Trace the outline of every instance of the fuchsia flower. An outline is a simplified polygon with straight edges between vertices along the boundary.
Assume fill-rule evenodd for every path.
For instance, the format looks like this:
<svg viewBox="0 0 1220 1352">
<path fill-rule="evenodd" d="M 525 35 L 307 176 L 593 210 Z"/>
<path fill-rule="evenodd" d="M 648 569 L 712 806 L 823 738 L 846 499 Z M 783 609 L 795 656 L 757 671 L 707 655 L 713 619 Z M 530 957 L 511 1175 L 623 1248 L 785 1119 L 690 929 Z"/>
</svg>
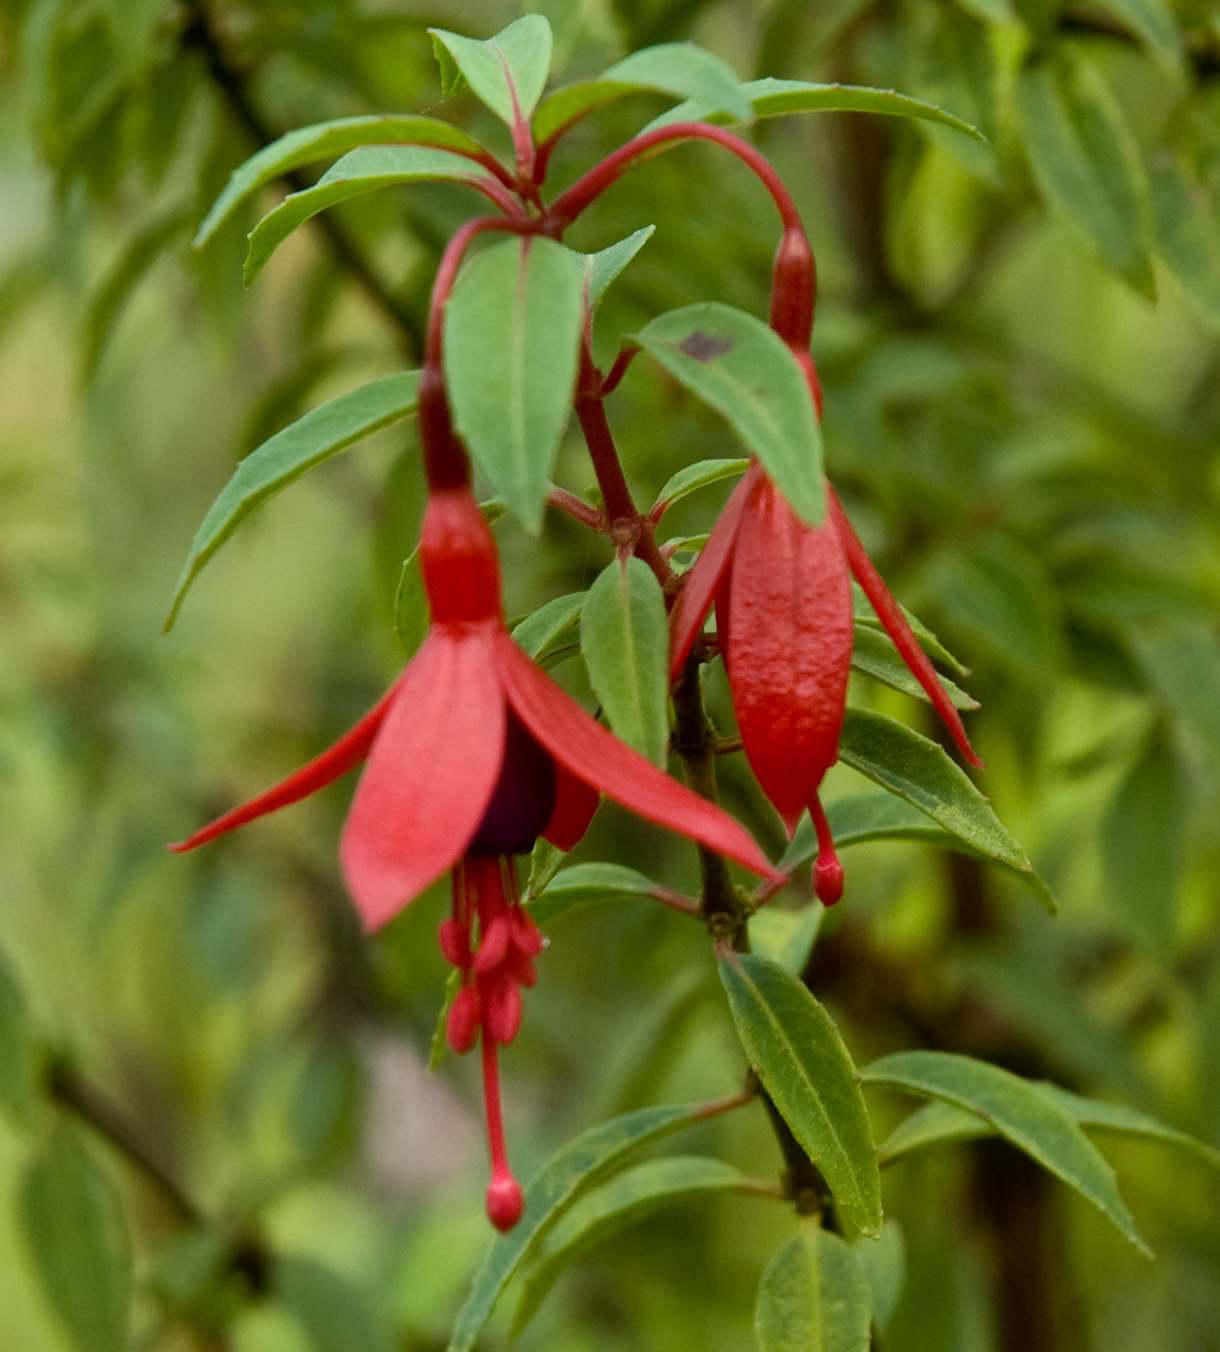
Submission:
<svg viewBox="0 0 1220 1352">
<path fill-rule="evenodd" d="M 522 1213 L 523 1195 L 507 1164 L 500 1108 L 497 1048 L 514 1040 L 521 1019 L 521 986 L 531 986 L 542 936 L 519 903 L 512 855 L 528 851 L 540 834 L 567 850 L 584 834 L 602 791 L 630 810 L 724 854 L 771 881 L 782 881 L 744 828 L 722 810 L 673 780 L 596 723 L 518 648 L 503 625 L 497 547 L 465 484 L 434 490 L 425 519 L 419 552 L 433 620 L 424 644 L 382 700 L 336 744 L 291 776 L 170 848 L 186 851 L 318 790 L 368 758 L 342 835 L 341 860 L 347 884 L 367 930 L 382 926 L 447 871 L 454 875 L 453 911 L 439 933 L 444 956 L 462 972 L 462 989 L 451 1010 L 447 1036 L 457 1052 L 469 1051 L 481 1032 L 484 1082 L 492 1171 L 486 1206 L 496 1227 L 510 1229 Z"/>
<path fill-rule="evenodd" d="M 681 590 L 671 613 L 671 674 L 676 680 L 714 604 L 719 647 L 725 662 L 744 751 L 758 782 L 781 816 L 791 836 L 805 807 L 809 808 L 820 846 L 813 873 L 815 892 L 827 906 L 840 899 L 844 873 L 817 792 L 825 773 L 837 759 L 853 646 L 853 610 L 849 574 L 856 577 L 901 656 L 926 693 L 967 761 L 980 767 L 959 716 L 900 609 L 866 553 L 829 484 L 827 519 L 816 528 L 799 519 L 773 482 L 755 461 L 731 496 Z M 820 392 L 812 362 L 804 350 L 795 352 L 820 411 Z"/>
</svg>

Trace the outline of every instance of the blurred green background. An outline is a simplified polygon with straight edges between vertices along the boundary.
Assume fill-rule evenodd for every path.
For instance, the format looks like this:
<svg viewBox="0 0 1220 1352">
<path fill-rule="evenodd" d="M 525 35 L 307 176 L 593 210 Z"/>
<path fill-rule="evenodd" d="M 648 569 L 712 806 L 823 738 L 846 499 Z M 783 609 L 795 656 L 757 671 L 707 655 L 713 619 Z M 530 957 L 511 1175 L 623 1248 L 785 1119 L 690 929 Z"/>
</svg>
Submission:
<svg viewBox="0 0 1220 1352">
<path fill-rule="evenodd" d="M 72 1348 L 31 1261 L 23 1172 L 48 1142 L 83 1147 L 118 1194 L 135 1261 L 135 1347 L 273 1352 L 441 1348 L 486 1240 L 480 1104 L 474 1064 L 425 1068 L 445 973 L 435 942 L 442 888 L 366 943 L 344 898 L 335 853 L 350 781 L 188 859 L 163 845 L 312 756 L 375 699 L 401 662 L 391 618 L 400 562 L 414 544 L 422 490 L 412 428 L 391 428 L 292 488 L 247 526 L 201 580 L 171 636 L 160 625 L 193 530 L 239 458 L 311 405 L 415 361 L 431 274 L 449 231 L 476 208 L 459 190 L 428 186 L 364 199 L 335 213 L 346 244 L 382 281 L 373 301 L 319 230 L 298 232 L 248 294 L 239 277 L 248 213 L 199 254 L 188 237 L 230 171 L 265 138 L 310 121 L 364 111 L 442 111 L 503 150 L 504 136 L 467 94 L 442 104 L 426 25 L 487 36 L 521 11 L 514 3 L 434 1 L 5 0 L 0 23 L 0 868 L 0 954 L 58 1064 L 88 1079 L 207 1220 L 196 1226 L 83 1121 L 70 1089 L 0 1120 L 0 1344 L 24 1352 Z M 1057 920 L 979 863 L 904 843 L 848 851 L 849 893 L 818 939 L 814 988 L 840 1020 L 857 1063 L 898 1047 L 955 1049 L 1144 1110 L 1220 1144 L 1220 235 L 1220 22 L 1215 5 L 981 0 L 550 0 L 560 80 L 597 72 L 634 46 L 692 37 L 751 76 L 854 80 L 934 99 L 989 132 L 985 148 L 945 129 L 837 114 L 760 124 L 754 138 L 786 174 L 819 251 L 820 301 L 814 345 L 826 390 L 829 469 L 892 587 L 971 665 L 985 788 L 1059 898 Z M 908 1273 L 884 1352 L 1220 1349 L 1220 1182 L 1191 1154 L 1107 1141 L 1128 1201 L 1158 1257 L 1147 1264 L 1082 1203 L 1007 1148 L 990 1142 L 931 1151 L 886 1170 L 886 1208 L 905 1231 Z M 510 1146 L 524 1177 L 579 1129 L 631 1107 L 732 1093 L 744 1069 L 703 933 L 675 915 L 629 902 L 558 923 L 506 1068 Z M 774 1202 L 737 1198 L 670 1209 L 580 1257 L 519 1343 L 537 1349 L 748 1349 L 757 1276 L 791 1221 Z M 571 242 L 593 250 L 651 222 L 658 232 L 607 300 L 599 324 L 607 347 L 658 312 L 702 298 L 763 310 L 776 227 L 756 183 L 708 147 L 685 147 L 638 170 L 582 221 Z M 1013 88 L 1022 62 L 1059 49 L 1077 54 L 1108 88 L 1138 167 L 1178 156 L 1195 193 L 1189 245 L 1147 226 L 1155 300 L 1098 256 L 1036 167 Z M 726 427 L 641 362 L 609 410 L 641 502 L 685 462 L 738 452 Z M 553 517 L 540 544 L 500 525 L 510 615 L 587 584 L 608 559 L 604 543 Z M 680 888 L 694 886 L 694 853 L 607 807 L 574 858 L 630 863 Z M 763 1113 L 752 1108 L 683 1142 L 766 1177 L 780 1166 Z M 589 119 L 554 160 L 562 184 L 665 106 L 644 97 Z M 725 802 L 778 854 L 781 828 L 734 758 L 724 758 Z M 852 697 L 932 730 L 922 706 L 862 681 Z M 667 535 L 708 529 L 712 494 L 675 508 Z M 258 1257 L 226 1273 L 211 1245 L 246 1236 Z M 558 479 L 581 492 L 593 478 L 572 437 Z M 878 1136 L 910 1105 L 872 1095 Z M 726 692 L 712 679 L 712 705 L 729 726 Z M 830 796 L 861 783 L 837 768 Z"/>
</svg>

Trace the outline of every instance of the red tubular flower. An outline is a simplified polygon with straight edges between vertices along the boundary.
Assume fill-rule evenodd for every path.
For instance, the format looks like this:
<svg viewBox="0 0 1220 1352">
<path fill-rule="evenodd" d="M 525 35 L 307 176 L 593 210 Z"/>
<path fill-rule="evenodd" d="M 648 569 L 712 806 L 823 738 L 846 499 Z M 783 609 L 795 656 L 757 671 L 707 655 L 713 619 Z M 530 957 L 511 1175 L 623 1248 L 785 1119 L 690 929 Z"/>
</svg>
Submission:
<svg viewBox="0 0 1220 1352">
<path fill-rule="evenodd" d="M 720 649 L 724 658 L 745 753 L 760 784 L 792 833 L 805 806 L 810 810 L 820 845 L 813 876 L 816 894 L 828 906 L 840 899 L 844 873 L 817 792 L 827 769 L 837 760 L 852 650 L 853 623 L 849 573 L 854 574 L 904 660 L 925 691 L 969 764 L 980 766 L 959 717 L 930 662 L 859 541 L 829 484 L 827 520 L 815 528 L 800 520 L 759 465 L 754 463 L 732 494 L 695 566 L 691 569 L 671 613 L 671 674 L 676 680 L 711 609 L 715 604 Z M 812 397 L 820 395 L 811 361 L 806 357 Z"/>
<path fill-rule="evenodd" d="M 489 1215 L 500 1229 L 510 1228 L 521 1214 L 522 1192 L 507 1168 L 500 1112 L 496 1048 L 513 1040 L 520 1022 L 520 986 L 533 984 L 533 958 L 542 947 L 538 931 L 519 905 L 511 855 L 528 851 L 540 834 L 566 850 L 582 836 L 603 792 L 630 810 L 728 856 L 769 880 L 782 881 L 745 830 L 722 810 L 671 779 L 595 722 L 516 647 L 503 622 L 496 546 L 474 500 L 463 485 L 434 491 L 426 515 L 419 551 L 433 620 L 426 641 L 384 698 L 335 745 L 283 782 L 227 813 L 171 849 L 187 850 L 315 791 L 368 758 L 342 836 L 340 855 L 346 881 L 367 930 L 378 929 L 445 872 L 454 871 L 454 910 L 441 932 L 442 950 L 463 975 L 462 991 L 452 1010 L 447 1033 L 455 1050 L 469 1051 L 481 1030 L 492 1176 L 487 1198 Z"/>
</svg>

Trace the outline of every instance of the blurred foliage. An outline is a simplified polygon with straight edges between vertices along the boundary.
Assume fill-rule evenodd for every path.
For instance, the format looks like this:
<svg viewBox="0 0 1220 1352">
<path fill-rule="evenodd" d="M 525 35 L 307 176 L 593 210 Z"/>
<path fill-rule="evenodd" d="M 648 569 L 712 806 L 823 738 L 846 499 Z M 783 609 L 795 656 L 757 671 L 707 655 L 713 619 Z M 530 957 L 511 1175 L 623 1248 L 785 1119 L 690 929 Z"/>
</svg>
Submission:
<svg viewBox="0 0 1220 1352">
<path fill-rule="evenodd" d="M 366 944 L 343 898 L 333 854 L 348 791 L 338 788 L 189 861 L 168 857 L 162 843 L 295 766 L 353 720 L 399 665 L 394 598 L 422 501 L 411 430 L 387 429 L 268 508 L 201 580 L 171 639 L 157 633 L 194 528 L 239 457 L 324 397 L 414 364 L 432 268 L 468 203 L 458 189 L 431 185 L 345 204 L 330 227 L 299 232 L 248 295 L 240 288 L 245 212 L 200 253 L 187 240 L 236 163 L 283 130 L 346 113 L 437 110 L 441 97 L 426 25 L 489 34 L 518 13 L 516 4 L 430 0 L 6 0 L 1 10 L 0 475 L 3 491 L 0 803 L 5 922 L 0 951 L 0 1296 L 7 1345 L 33 1352 L 114 1345 L 112 1290 L 97 1276 L 99 1306 L 54 1304 L 63 1272 L 29 1249 L 31 1196 L 49 1192 L 87 1270 L 134 1282 L 136 1347 L 255 1351 L 442 1348 L 485 1241 L 474 1067 L 427 1078 L 428 1047 L 444 983 L 430 898 Z M 990 768 L 984 786 L 1059 898 L 1052 921 L 1007 876 L 917 842 L 851 849 L 849 899 L 821 926 L 810 974 L 860 1063 L 902 1047 L 957 1051 L 1144 1110 L 1211 1143 L 1220 1142 L 1220 626 L 1220 17 L 1213 0 L 769 0 L 536 0 L 555 25 L 559 78 L 593 74 L 636 46 L 692 36 L 750 77 L 854 80 L 932 99 L 983 128 L 986 146 L 934 125 L 840 115 L 759 124 L 754 136 L 791 182 L 820 254 L 819 357 L 830 470 L 892 587 L 973 666 L 971 731 Z M 906 1272 L 885 1337 L 885 1352 L 1220 1348 L 1220 1186 L 1197 1158 L 1144 1143 L 1106 1143 L 1156 1264 L 1001 1141 L 918 1152 L 885 1171 L 885 1208 L 905 1232 Z M 563 1141 L 617 1111 L 732 1093 L 743 1064 L 699 928 L 641 898 L 560 918 L 509 1069 L 509 1121 L 525 1176 Z M 530 1349 L 748 1348 L 757 1280 L 792 1225 L 774 1202 L 707 1193 L 579 1256 L 519 1340 Z M 571 242 L 592 251 L 649 222 L 658 229 L 601 310 L 606 341 L 693 299 L 762 308 L 775 230 L 755 182 L 695 146 L 661 158 L 601 202 Z M 740 454 L 726 426 L 655 372 L 637 372 L 610 409 L 641 502 L 690 461 Z M 499 526 L 511 615 L 591 584 L 608 551 L 563 519 L 539 543 Z M 696 865 L 685 848 L 606 809 L 576 859 L 612 859 L 689 891 Z M 702 1125 L 682 1141 L 764 1177 L 781 1167 L 764 1115 L 755 1109 Z M 576 129 L 555 158 L 562 182 L 663 107 L 647 97 L 610 108 Z M 724 799 L 778 855 L 782 832 L 732 756 L 722 759 Z M 666 535 L 702 532 L 719 487 L 675 506 Z M 443 111 L 500 149 L 504 130 L 462 94 Z M 143 1168 L 84 1124 L 111 1113 L 130 1127 Z M 857 678 L 859 702 L 915 717 L 920 706 Z M 592 478 L 572 439 L 557 477 L 578 493 Z M 869 1091 L 877 1140 L 902 1116 L 898 1099 Z M 80 1227 L 110 1228 L 130 1233 L 94 1254 Z M 728 696 L 712 681 L 716 716 L 729 726 Z M 830 796 L 860 785 L 840 767 Z"/>
</svg>

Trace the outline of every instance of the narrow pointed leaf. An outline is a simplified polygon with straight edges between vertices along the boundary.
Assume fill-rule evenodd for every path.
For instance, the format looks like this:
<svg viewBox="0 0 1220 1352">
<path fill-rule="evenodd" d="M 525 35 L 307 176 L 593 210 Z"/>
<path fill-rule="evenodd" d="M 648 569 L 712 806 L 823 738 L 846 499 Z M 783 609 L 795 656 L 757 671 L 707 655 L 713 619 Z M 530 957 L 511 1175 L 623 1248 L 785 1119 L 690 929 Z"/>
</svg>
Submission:
<svg viewBox="0 0 1220 1352">
<path fill-rule="evenodd" d="M 455 424 L 487 478 L 513 514 L 532 532 L 539 530 L 557 451 L 568 420 L 577 369 L 583 308 L 584 269 L 579 257 L 550 239 L 510 240 L 491 246 L 463 271 L 445 312 L 444 363 Z"/>
<path fill-rule="evenodd" d="M 316 408 L 276 434 L 244 458 L 207 513 L 194 538 L 173 597 L 165 628 L 171 628 L 187 592 L 204 566 L 245 519 L 287 485 L 363 437 L 417 411 L 418 372 L 411 372 L 384 377 Z"/>
<path fill-rule="evenodd" d="M 900 605 L 899 609 L 924 650 L 930 658 L 951 670 L 956 675 L 963 678 L 970 676 L 970 669 L 948 650 L 938 637 L 906 607 Z M 853 601 L 853 617 L 856 624 L 884 631 L 883 625 L 872 608 L 859 584 L 853 581 L 852 587 Z"/>
<path fill-rule="evenodd" d="M 425 146 L 376 145 L 349 151 L 310 188 L 291 194 L 259 221 L 250 235 L 243 276 L 248 286 L 277 248 L 299 225 L 326 208 L 371 191 L 423 181 L 476 184 L 487 178 L 470 159 L 451 151 Z"/>
<path fill-rule="evenodd" d="M 929 844 L 982 860 L 1007 870 L 1013 878 L 1030 888 L 1045 903 L 1046 885 L 1036 873 L 1013 866 L 970 846 L 966 841 L 948 832 L 924 811 L 889 793 L 864 792 L 836 799 L 825 806 L 837 848 L 877 840 L 909 841 Z M 817 853 L 818 847 L 812 823 L 806 817 L 797 827 L 792 840 L 778 866 L 789 875 L 809 863 Z"/>
<path fill-rule="evenodd" d="M 527 655 L 540 663 L 560 648 L 577 643 L 580 630 L 581 614 L 586 602 L 587 592 L 577 592 L 558 597 L 546 603 L 517 624 L 513 630 L 513 638 Z"/>
<path fill-rule="evenodd" d="M 864 1233 L 876 1233 L 882 1221 L 880 1181 L 867 1113 L 852 1060 L 831 1017 L 800 982 L 774 963 L 751 955 L 726 955 L 719 964 L 735 1026 L 747 1056 L 792 1131 L 831 1189 L 839 1213 L 849 1226 Z"/>
<path fill-rule="evenodd" d="M 700 489 L 743 475 L 750 464 L 748 458 L 731 458 L 703 460 L 687 466 L 675 473 L 661 489 L 651 510 L 651 514 L 656 520 L 679 501 Z"/>
<path fill-rule="evenodd" d="M 1029 1082 L 1030 1086 L 1067 1114 L 1079 1127 L 1098 1133 L 1120 1135 L 1187 1150 L 1214 1168 L 1220 1169 L 1220 1150 L 1135 1109 L 1082 1096 L 1048 1082 Z M 985 1137 L 995 1133 L 995 1128 L 986 1120 L 965 1109 L 943 1102 L 934 1101 L 917 1110 L 899 1124 L 879 1147 L 879 1158 L 884 1166 L 919 1150 Z"/>
<path fill-rule="evenodd" d="M 600 76 L 555 89 L 540 105 L 535 122 L 535 134 L 541 143 L 594 110 L 639 92 L 654 92 L 695 101 L 713 111 L 723 113 L 730 121 L 750 118 L 751 104 L 730 65 L 695 44 L 676 42 L 639 50 L 611 67 Z"/>
<path fill-rule="evenodd" d="M 1023 849 L 998 819 L 986 798 L 940 746 L 893 719 L 861 709 L 847 709 L 840 746 L 842 761 L 924 812 L 972 850 L 1028 876 L 1032 889 L 1049 911 L 1055 911 L 1053 897 L 1037 877 Z"/>
<path fill-rule="evenodd" d="M 1155 297 L 1155 284 L 1148 258 L 1151 233 L 1151 216 L 1148 183 L 1139 154 L 1119 103 L 1100 74 L 1082 55 L 1068 59 L 1062 56 L 1027 67 L 1018 80 L 1018 102 L 1025 142 L 1034 177 L 1053 211 L 1094 246 L 1104 261 L 1144 294 Z"/>
<path fill-rule="evenodd" d="M 669 737 L 668 698 L 668 624 L 663 594 L 650 568 L 636 557 L 615 560 L 600 574 L 587 594 L 581 618 L 581 648 L 591 685 L 615 734 L 659 767 L 665 766 Z"/>
<path fill-rule="evenodd" d="M 996 1131 L 1096 1206 L 1136 1248 L 1149 1253 L 1119 1193 L 1113 1171 L 1068 1113 L 1033 1085 L 996 1066 L 957 1054 L 914 1050 L 886 1056 L 862 1069 L 861 1076 L 865 1083 L 883 1085 L 952 1104 L 974 1113 L 994 1125 Z"/>
<path fill-rule="evenodd" d="M 462 984 L 462 972 L 455 968 L 448 973 L 430 1044 L 428 1064 L 429 1072 L 435 1072 L 444 1062 L 449 1052 L 449 1046 L 447 1038 L 447 1028 L 449 1012 Z"/>
<path fill-rule="evenodd" d="M 719 303 L 702 303 L 671 311 L 653 320 L 635 338 L 678 381 L 725 417 L 751 454 L 755 454 L 798 514 L 811 524 L 820 524 L 826 514 L 821 435 L 804 375 L 782 340 L 764 322 L 745 312 Z"/>
<path fill-rule="evenodd" d="M 592 904 L 642 898 L 655 899 L 658 885 L 637 871 L 624 866 L 610 863 L 590 863 L 575 865 L 558 871 L 541 892 L 528 903 L 531 915 L 544 930 L 560 916 Z"/>
<path fill-rule="evenodd" d="M 679 1156 L 648 1162 L 620 1174 L 579 1202 L 556 1228 L 551 1242 L 527 1274 L 513 1321 L 511 1337 L 516 1337 L 526 1326 L 563 1272 L 586 1251 L 661 1209 L 699 1198 L 734 1191 L 750 1191 L 750 1181 L 738 1170 L 720 1160 L 695 1156 Z"/>
<path fill-rule="evenodd" d="M 870 1345 L 871 1291 L 853 1247 L 837 1235 L 808 1223 L 773 1255 L 761 1279 L 754 1321 L 758 1352 L 866 1352 Z"/>
<path fill-rule="evenodd" d="M 592 254 L 584 255 L 586 296 L 589 309 L 595 311 L 608 288 L 626 268 L 655 231 L 655 226 L 650 225 L 641 228 L 618 242 Z"/>
<path fill-rule="evenodd" d="M 542 15 L 526 15 L 487 40 L 478 40 L 436 28 L 428 29 L 442 70 L 444 91 L 451 93 L 456 88 L 455 72 L 469 85 L 474 95 L 511 128 L 518 115 L 528 122 L 545 87 L 551 64 L 553 38 L 549 22 Z"/>
<path fill-rule="evenodd" d="M 446 149 L 471 157 L 485 153 L 479 143 L 462 130 L 439 119 L 415 115 L 374 115 L 339 119 L 295 129 L 266 146 L 235 169 L 225 187 L 197 229 L 192 247 L 203 248 L 242 202 L 283 175 L 303 165 L 335 156 L 364 145 L 403 143 Z"/>
<path fill-rule="evenodd" d="M 808 112 L 859 112 L 929 121 L 950 127 L 978 141 L 985 141 L 984 134 L 967 121 L 931 103 L 887 89 L 831 83 L 817 83 L 769 78 L 763 78 L 740 86 L 752 105 L 752 118 L 758 119 Z M 700 120 L 727 126 L 737 119 L 711 108 L 706 102 L 692 101 L 671 110 L 651 123 L 645 131 L 677 122 Z"/>
<path fill-rule="evenodd" d="M 886 685 L 927 703 L 930 697 L 907 667 L 888 636 L 869 625 L 855 624 L 851 666 Z M 979 702 L 942 675 L 939 681 L 956 709 L 975 710 L 980 707 Z"/>
<path fill-rule="evenodd" d="M 448 1352 L 471 1352 L 502 1293 L 522 1264 L 536 1252 L 539 1244 L 578 1199 L 622 1164 L 633 1152 L 674 1132 L 703 1120 L 708 1114 L 706 1105 L 674 1105 L 634 1111 L 593 1127 L 559 1149 L 532 1179 L 525 1191 L 525 1210 L 515 1229 L 494 1240 L 473 1280 L 471 1291 L 456 1320 Z"/>
<path fill-rule="evenodd" d="M 1170 152 L 1162 150 L 1148 166 L 1160 256 L 1182 286 L 1186 295 L 1213 328 L 1220 329 L 1220 203 L 1215 195 Z"/>
<path fill-rule="evenodd" d="M 82 1352 L 125 1352 L 128 1346 L 133 1280 L 131 1247 L 120 1204 L 108 1179 L 66 1131 L 57 1132 L 28 1163 L 20 1180 L 18 1201 L 20 1218 L 34 1272 L 49 1305 L 73 1347 Z"/>
</svg>

